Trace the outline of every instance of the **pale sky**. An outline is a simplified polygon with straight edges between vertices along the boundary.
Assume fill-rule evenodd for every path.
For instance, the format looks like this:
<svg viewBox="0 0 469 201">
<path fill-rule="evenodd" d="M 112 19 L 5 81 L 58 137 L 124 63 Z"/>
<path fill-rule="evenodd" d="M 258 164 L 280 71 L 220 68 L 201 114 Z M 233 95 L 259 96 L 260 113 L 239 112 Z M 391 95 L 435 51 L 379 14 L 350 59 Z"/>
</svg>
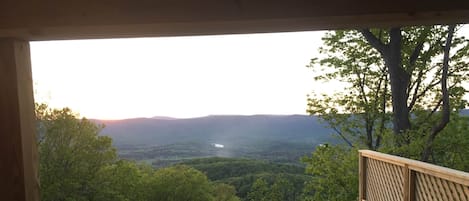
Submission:
<svg viewBox="0 0 469 201">
<path fill-rule="evenodd" d="M 341 90 L 342 86 L 335 83 L 326 84 L 313 81 L 313 71 L 305 67 L 311 59 L 318 55 L 318 49 L 322 44 L 321 38 L 325 32 L 295 32 L 287 33 L 178 37 L 90 40 L 31 42 L 32 65 L 36 102 L 46 103 L 53 108 L 68 107 L 87 118 L 108 119 L 122 119 L 140 117 L 165 116 L 183 118 L 216 115 L 236 114 L 241 115 L 266 114 L 306 114 L 306 95 L 312 91 L 322 93 Z M 462 31 L 468 36 L 469 29 L 466 25 Z"/>
<path fill-rule="evenodd" d="M 118 119 L 139 117 L 168 116 L 181 118 L 225 114 L 239 114 L 243 115 L 262 114 L 306 114 L 306 95 L 313 90 L 323 90 L 326 88 L 313 84 L 313 72 L 305 67 L 316 54 L 324 32 L 298 32 L 290 33 L 180 37 L 63 41 L 31 42 L 33 74 L 36 102 L 44 102 L 54 108 L 69 107 L 87 118 Z"/>
</svg>

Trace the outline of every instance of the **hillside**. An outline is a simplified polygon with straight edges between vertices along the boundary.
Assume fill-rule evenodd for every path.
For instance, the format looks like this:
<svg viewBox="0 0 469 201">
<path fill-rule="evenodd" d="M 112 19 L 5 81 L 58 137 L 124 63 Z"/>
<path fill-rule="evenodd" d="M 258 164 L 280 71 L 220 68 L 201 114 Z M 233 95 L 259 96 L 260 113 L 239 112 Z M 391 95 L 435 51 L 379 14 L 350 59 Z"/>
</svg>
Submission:
<svg viewBox="0 0 469 201">
<path fill-rule="evenodd" d="M 145 161 L 156 167 L 162 167 L 195 158 L 218 157 L 236 157 L 258 159 L 281 163 L 298 164 L 299 158 L 312 152 L 315 146 L 322 143 L 342 143 L 340 139 L 333 135 L 333 131 L 329 129 L 315 117 L 302 115 L 257 115 L 250 116 L 228 115 L 224 116 L 213 116 L 185 119 L 178 119 L 167 117 L 142 118 L 111 121 L 93 120 L 106 125 L 101 134 L 111 136 L 122 158 Z M 469 115 L 469 110 L 462 110 L 460 114 Z"/>
<path fill-rule="evenodd" d="M 111 121 L 105 121 L 95 120 L 99 123 L 106 124 L 102 134 L 111 136 L 116 146 L 120 147 L 128 145 L 134 146 L 138 145 L 149 146 L 191 142 L 212 143 L 218 143 L 227 146 L 235 146 L 248 143 L 267 140 L 269 141 L 302 142 L 314 144 L 331 141 L 330 135 L 331 131 L 318 121 L 316 117 L 297 115 L 284 116 L 264 115 L 255 115 L 253 116 L 210 116 L 197 118 L 185 119 L 153 118 L 142 118 Z"/>
<path fill-rule="evenodd" d="M 465 110 L 461 110 L 460 113 L 465 116 L 469 116 L 469 109 L 463 109 Z"/>
<path fill-rule="evenodd" d="M 258 179 L 263 179 L 271 184 L 280 179 L 287 181 L 293 187 L 290 189 L 292 200 L 296 200 L 295 198 L 299 197 L 306 182 L 311 180 L 311 176 L 304 173 L 305 172 L 304 168 L 298 166 L 273 163 L 264 161 L 233 158 L 221 158 L 218 157 L 214 158 L 194 159 L 181 163 L 190 166 L 200 171 L 204 172 L 211 181 L 229 184 L 235 187 L 238 195 L 242 200 L 246 200 L 247 195 L 251 188 L 253 183 Z"/>
<path fill-rule="evenodd" d="M 118 149 L 119 155 L 123 158 L 146 161 L 156 167 L 163 167 L 193 158 L 218 157 L 238 157 L 265 160 L 282 163 L 298 163 L 300 157 L 311 153 L 315 146 L 322 143 L 334 143 L 338 140 L 331 136 L 331 131 L 318 121 L 316 117 L 297 115 L 282 116 L 278 115 L 255 115 L 253 116 L 210 116 L 198 118 L 184 119 L 160 118 L 144 118 L 113 121 L 97 121 L 106 125 L 102 133 L 113 138 L 114 144 Z"/>
<path fill-rule="evenodd" d="M 222 144 L 226 147 L 236 147 L 236 146 L 268 141 L 297 142 L 312 144 L 326 143 L 337 140 L 335 137 L 331 137 L 332 129 L 327 128 L 327 125 L 319 121 L 318 117 L 302 115 L 254 115 L 250 116 L 232 115 L 217 115 L 204 117 L 184 119 L 179 119 L 167 117 L 140 118 L 110 121 L 100 120 L 93 120 L 98 123 L 105 124 L 106 126 L 101 133 L 112 137 L 115 145 L 122 148 L 128 146 L 158 146 L 179 143 L 213 143 Z M 469 108 L 461 111 L 462 115 L 469 116 Z"/>
</svg>

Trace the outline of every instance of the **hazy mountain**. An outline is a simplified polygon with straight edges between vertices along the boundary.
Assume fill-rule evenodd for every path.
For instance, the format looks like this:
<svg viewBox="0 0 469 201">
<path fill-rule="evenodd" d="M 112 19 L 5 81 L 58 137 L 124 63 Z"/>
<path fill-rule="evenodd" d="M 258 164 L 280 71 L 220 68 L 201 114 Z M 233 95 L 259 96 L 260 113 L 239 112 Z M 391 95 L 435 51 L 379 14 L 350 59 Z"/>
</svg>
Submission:
<svg viewBox="0 0 469 201">
<path fill-rule="evenodd" d="M 170 117 L 164 116 L 153 116 L 155 117 L 151 117 L 151 119 L 166 120 L 176 120 L 177 118 Z"/>
<path fill-rule="evenodd" d="M 106 125 L 101 134 L 111 136 L 114 140 L 115 145 L 119 146 L 130 145 L 164 145 L 178 143 L 194 142 L 201 143 L 215 143 L 227 145 L 263 141 L 301 142 L 306 143 L 323 143 L 337 140 L 330 134 L 334 132 L 324 124 L 319 122 L 317 117 L 302 115 L 254 115 L 250 116 L 232 115 L 216 115 L 205 117 L 182 119 L 167 117 L 140 118 L 110 121 L 95 120 Z M 469 109 L 460 111 L 464 115 L 469 115 Z"/>
<path fill-rule="evenodd" d="M 332 131 L 319 122 L 317 117 L 302 115 L 261 115 L 245 116 L 227 115 L 225 116 L 213 116 L 185 119 L 161 118 L 143 118 L 109 121 L 94 120 L 107 126 L 102 131 L 102 135 L 107 135 L 113 138 L 114 145 L 118 148 L 119 155 L 123 158 L 149 162 L 156 167 L 162 167 L 190 159 L 209 157 L 236 157 L 257 159 L 285 163 L 299 163 L 299 159 L 303 156 L 311 153 L 316 145 L 323 143 L 335 143 L 339 140 L 331 135 Z"/>
<path fill-rule="evenodd" d="M 242 116 L 226 115 L 228 116 L 211 116 L 196 118 L 185 119 L 161 118 L 143 118 L 109 121 L 97 121 L 106 125 L 101 134 L 111 136 L 114 140 L 115 145 L 119 146 L 132 145 L 164 145 L 178 143 L 194 142 L 201 143 L 216 143 L 228 146 L 263 141 L 271 141 L 298 142 L 312 144 L 322 143 L 331 141 L 331 130 L 326 128 L 324 124 L 319 123 L 317 118 L 304 115 L 264 115 Z"/>
<path fill-rule="evenodd" d="M 469 116 L 469 109 L 463 109 L 465 110 L 461 110 L 461 114 L 465 116 Z"/>
<path fill-rule="evenodd" d="M 130 119 L 113 121 L 106 121 L 94 120 L 107 126 L 101 133 L 113 138 L 114 144 L 118 149 L 119 155 L 123 158 L 147 161 L 157 167 L 162 167 L 190 159 L 208 157 L 237 157 L 257 159 L 285 163 L 299 163 L 299 158 L 310 153 L 316 145 L 323 143 L 342 143 L 342 141 L 333 135 L 333 131 L 315 117 L 302 115 L 259 115 L 247 116 L 227 115 L 225 116 L 210 116 L 197 118 L 179 119 L 164 117 Z M 469 110 L 463 110 L 460 114 L 469 115 Z"/>
</svg>

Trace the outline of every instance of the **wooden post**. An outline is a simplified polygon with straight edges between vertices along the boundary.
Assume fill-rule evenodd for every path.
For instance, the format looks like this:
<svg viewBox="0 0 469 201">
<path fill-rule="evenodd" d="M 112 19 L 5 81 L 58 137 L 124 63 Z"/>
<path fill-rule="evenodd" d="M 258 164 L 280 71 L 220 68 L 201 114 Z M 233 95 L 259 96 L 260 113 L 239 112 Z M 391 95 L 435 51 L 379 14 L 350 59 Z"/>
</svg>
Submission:
<svg viewBox="0 0 469 201">
<path fill-rule="evenodd" d="M 415 187 L 415 171 L 411 170 L 408 165 L 405 165 L 404 170 L 404 201 L 414 201 L 416 200 Z"/>
<path fill-rule="evenodd" d="M 367 158 L 363 156 L 361 152 L 359 152 L 359 201 L 364 201 L 367 199 L 366 194 L 366 181 L 367 169 L 366 171 L 367 163 Z"/>
<path fill-rule="evenodd" d="M 34 103 L 29 42 L 15 39 L 0 39 L 0 200 L 11 201 L 39 201 L 38 154 L 36 145 Z"/>
</svg>

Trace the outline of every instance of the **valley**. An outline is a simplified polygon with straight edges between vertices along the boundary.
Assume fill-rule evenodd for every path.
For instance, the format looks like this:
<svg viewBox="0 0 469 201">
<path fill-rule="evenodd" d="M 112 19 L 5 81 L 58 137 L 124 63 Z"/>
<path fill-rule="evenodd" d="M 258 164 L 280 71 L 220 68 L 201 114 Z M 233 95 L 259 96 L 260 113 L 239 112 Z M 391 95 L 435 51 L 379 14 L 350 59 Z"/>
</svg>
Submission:
<svg viewBox="0 0 469 201">
<path fill-rule="evenodd" d="M 114 145 L 117 149 L 120 157 L 129 160 L 143 161 L 155 167 L 163 167 L 197 158 L 219 157 L 230 158 L 244 158 L 279 163 L 300 165 L 299 159 L 303 156 L 310 154 L 318 144 L 329 143 L 339 143 L 339 139 L 330 134 L 334 132 L 318 121 L 317 117 L 301 115 L 275 115 L 227 116 L 211 116 L 187 119 L 161 118 L 144 118 L 113 121 L 94 121 L 107 125 L 101 133 L 113 138 Z"/>
</svg>

